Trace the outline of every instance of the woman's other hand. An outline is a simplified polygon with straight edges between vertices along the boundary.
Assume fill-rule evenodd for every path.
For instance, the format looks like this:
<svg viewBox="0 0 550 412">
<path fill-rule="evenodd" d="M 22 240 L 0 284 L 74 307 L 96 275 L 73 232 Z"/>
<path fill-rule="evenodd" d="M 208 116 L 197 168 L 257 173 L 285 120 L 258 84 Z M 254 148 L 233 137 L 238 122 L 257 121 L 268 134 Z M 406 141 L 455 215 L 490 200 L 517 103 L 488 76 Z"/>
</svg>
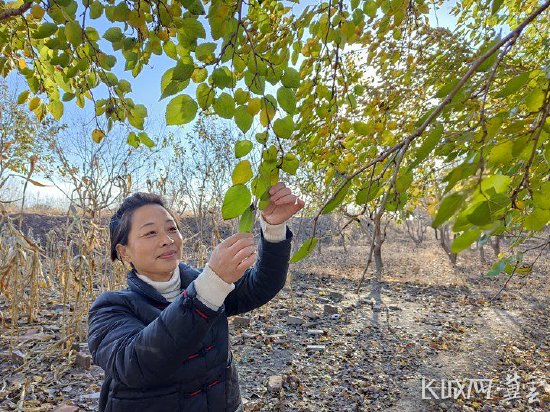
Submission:
<svg viewBox="0 0 550 412">
<path fill-rule="evenodd" d="M 265 221 L 270 224 L 275 225 L 285 222 L 305 206 L 305 202 L 301 199 L 292 193 L 290 189 L 285 186 L 282 182 L 278 182 L 277 184 L 271 187 L 269 191 L 270 197 L 270 202 L 264 209 L 262 212 L 262 216 Z"/>
<path fill-rule="evenodd" d="M 216 246 L 208 262 L 208 266 L 223 280 L 227 283 L 233 283 L 242 277 L 246 270 L 254 265 L 257 255 L 256 247 L 252 233 L 238 233 L 229 237 Z"/>
</svg>

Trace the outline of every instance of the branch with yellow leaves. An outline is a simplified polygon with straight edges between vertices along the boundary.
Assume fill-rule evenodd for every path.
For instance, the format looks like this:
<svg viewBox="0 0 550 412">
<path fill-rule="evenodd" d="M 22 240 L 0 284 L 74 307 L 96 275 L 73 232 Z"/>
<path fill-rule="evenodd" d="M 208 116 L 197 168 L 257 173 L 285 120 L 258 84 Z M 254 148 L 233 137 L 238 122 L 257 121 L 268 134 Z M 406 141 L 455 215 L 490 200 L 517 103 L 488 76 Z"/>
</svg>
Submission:
<svg viewBox="0 0 550 412">
<path fill-rule="evenodd" d="M 399 151 L 404 148 L 408 148 L 413 141 L 422 135 L 426 129 L 439 115 L 443 110 L 453 99 L 461 89 L 476 72 L 480 66 L 498 50 L 504 46 L 512 44 L 518 40 L 522 32 L 529 24 L 550 7 L 550 0 L 547 0 L 510 33 L 495 44 L 482 55 L 470 64 L 470 68 L 462 77 L 456 85 L 433 111 L 427 117 L 422 124 L 407 137 L 397 144 L 381 153 L 380 155 L 344 179 L 341 184 L 331 197 L 324 203 L 315 217 L 312 237 L 315 237 L 317 222 L 323 211 L 328 204 L 333 201 L 352 179 L 361 174 L 378 163 L 383 161 L 391 155 Z"/>
</svg>

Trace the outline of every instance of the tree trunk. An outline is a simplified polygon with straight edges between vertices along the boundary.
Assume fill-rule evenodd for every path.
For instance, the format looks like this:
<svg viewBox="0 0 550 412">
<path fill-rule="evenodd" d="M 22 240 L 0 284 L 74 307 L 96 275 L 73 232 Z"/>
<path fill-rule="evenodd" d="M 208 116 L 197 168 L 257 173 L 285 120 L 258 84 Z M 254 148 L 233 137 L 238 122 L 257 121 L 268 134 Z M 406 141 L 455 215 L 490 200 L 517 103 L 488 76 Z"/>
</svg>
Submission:
<svg viewBox="0 0 550 412">
<path fill-rule="evenodd" d="M 500 253 L 500 242 L 503 237 L 503 235 L 496 235 L 498 236 L 494 237 L 494 241 L 491 241 L 489 242 L 497 258 Z"/>
<path fill-rule="evenodd" d="M 383 264 L 381 250 L 382 244 L 384 240 L 382 236 L 381 220 L 381 216 L 375 216 L 373 221 L 374 225 L 374 237 L 375 235 L 374 243 L 374 247 L 373 252 L 375 264 L 376 277 L 380 280 L 382 276 L 384 268 L 383 269 Z"/>
<path fill-rule="evenodd" d="M 456 265 L 457 258 L 457 254 L 452 252 L 450 247 L 451 241 L 449 235 L 449 227 L 445 225 L 436 230 L 436 234 L 439 230 L 439 236 L 440 244 L 443 249 L 447 255 L 453 266 Z"/>
</svg>

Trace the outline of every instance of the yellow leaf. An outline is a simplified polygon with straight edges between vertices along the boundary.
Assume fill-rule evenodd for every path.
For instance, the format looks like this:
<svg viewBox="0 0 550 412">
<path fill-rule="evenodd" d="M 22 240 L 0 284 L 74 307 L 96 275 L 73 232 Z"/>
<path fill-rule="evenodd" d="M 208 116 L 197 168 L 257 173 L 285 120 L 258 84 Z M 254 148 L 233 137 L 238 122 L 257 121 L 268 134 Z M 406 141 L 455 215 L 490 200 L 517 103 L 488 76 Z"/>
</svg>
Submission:
<svg viewBox="0 0 550 412">
<path fill-rule="evenodd" d="M 92 138 L 94 141 L 95 142 L 99 144 L 103 139 L 105 135 L 105 134 L 102 130 L 98 129 L 95 129 L 92 133 Z"/>
</svg>

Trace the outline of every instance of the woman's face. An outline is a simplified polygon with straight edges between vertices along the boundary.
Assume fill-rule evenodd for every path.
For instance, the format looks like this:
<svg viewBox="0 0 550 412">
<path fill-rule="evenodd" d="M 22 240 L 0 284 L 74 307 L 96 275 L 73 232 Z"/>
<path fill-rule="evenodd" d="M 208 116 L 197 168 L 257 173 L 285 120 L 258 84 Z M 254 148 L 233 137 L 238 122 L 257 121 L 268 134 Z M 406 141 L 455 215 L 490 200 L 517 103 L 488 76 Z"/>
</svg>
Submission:
<svg viewBox="0 0 550 412">
<path fill-rule="evenodd" d="M 168 281 L 181 259 L 182 251 L 182 237 L 172 217 L 164 207 L 156 204 L 149 204 L 140 207 L 133 212 L 130 224 L 131 228 L 128 237 L 128 245 L 117 244 L 117 251 L 124 261 L 131 262 L 139 274 L 147 276 L 156 281 Z"/>
</svg>

